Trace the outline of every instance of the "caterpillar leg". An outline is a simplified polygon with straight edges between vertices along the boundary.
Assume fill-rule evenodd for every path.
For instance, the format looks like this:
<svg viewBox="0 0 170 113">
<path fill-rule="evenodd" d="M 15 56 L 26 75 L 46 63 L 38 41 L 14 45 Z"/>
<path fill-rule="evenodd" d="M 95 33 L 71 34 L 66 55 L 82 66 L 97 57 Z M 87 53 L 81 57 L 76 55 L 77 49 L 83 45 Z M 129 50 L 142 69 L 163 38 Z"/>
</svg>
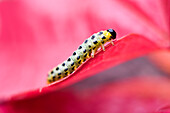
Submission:
<svg viewBox="0 0 170 113">
<path fill-rule="evenodd" d="M 114 44 L 111 40 L 110 42 L 114 47 Z"/>
<path fill-rule="evenodd" d="M 91 57 L 94 58 L 94 56 L 95 50 L 92 50 Z"/>
<path fill-rule="evenodd" d="M 101 46 L 103 50 L 104 52 L 105 50 L 105 48 L 103 44 L 101 44 Z"/>
</svg>

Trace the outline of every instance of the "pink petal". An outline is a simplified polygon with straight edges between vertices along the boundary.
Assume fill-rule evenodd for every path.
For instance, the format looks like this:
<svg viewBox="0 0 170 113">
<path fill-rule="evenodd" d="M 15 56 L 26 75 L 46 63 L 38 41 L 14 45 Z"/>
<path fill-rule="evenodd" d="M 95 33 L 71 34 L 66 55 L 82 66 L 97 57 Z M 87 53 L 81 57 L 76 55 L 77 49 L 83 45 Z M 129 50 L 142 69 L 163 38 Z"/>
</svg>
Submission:
<svg viewBox="0 0 170 113">
<path fill-rule="evenodd" d="M 133 58 L 140 56 L 153 51 L 159 48 L 169 47 L 169 25 L 168 27 L 169 18 L 168 14 L 169 8 L 168 0 L 154 0 L 132 1 L 128 0 L 112 1 L 106 0 L 82 1 L 74 0 L 71 2 L 68 0 L 61 1 L 51 0 L 52 1 L 44 0 L 20 0 L 16 1 L 0 1 L 0 64 L 0 84 L 0 98 L 8 100 L 12 96 L 15 101 L 19 98 L 23 99 L 41 94 L 53 90 L 60 89 L 77 82 L 94 74 Z M 78 46 L 80 44 L 93 33 L 107 28 L 114 28 L 118 34 L 118 38 L 130 33 L 137 33 L 141 35 L 130 35 L 117 42 L 115 47 L 108 47 L 108 51 L 113 51 L 113 53 L 105 52 L 101 52 L 95 56 L 95 59 L 91 59 L 86 63 L 74 74 L 67 79 L 61 82 L 48 87 L 44 87 L 46 84 L 46 74 L 50 69 L 66 59 Z M 42 93 L 39 93 L 39 87 L 43 87 Z M 101 61 L 98 65 L 94 66 L 96 61 Z M 131 37 L 134 39 L 130 41 L 127 37 Z M 20 94 L 19 96 L 13 97 L 14 94 Z M 28 92 L 24 94 L 20 93 L 28 91 Z M 107 58 L 108 55 L 112 58 Z M 148 41 L 147 39 L 151 40 L 152 42 Z M 135 44 L 136 49 L 133 48 Z M 109 59 L 108 61 L 104 59 Z"/>
<path fill-rule="evenodd" d="M 63 88 L 93 75 L 109 68 L 133 58 L 138 57 L 140 56 L 159 49 L 159 47 L 144 37 L 135 34 L 131 34 L 115 42 L 115 46 L 113 46 L 110 44 L 108 44 L 105 53 L 104 51 L 100 51 L 95 57 L 90 59 L 86 62 L 74 73 L 61 81 L 55 81 L 57 82 L 48 86 L 43 87 L 37 90 L 26 92 L 22 94 L 22 93 L 11 98 L 15 100 L 18 99 L 20 99 L 29 98 L 33 96 L 40 95 L 43 93 L 45 93 L 51 91 L 55 91 L 59 89 Z M 46 81 L 46 79 L 43 80 Z"/>
<path fill-rule="evenodd" d="M 167 105 L 170 100 L 169 96 L 170 94 L 169 85 L 170 87 L 170 81 L 166 79 L 159 77 L 158 78 L 152 77 L 144 77 L 138 78 L 127 79 L 123 81 L 107 83 L 106 84 L 91 88 L 91 87 L 75 90 L 74 87 L 70 87 L 40 96 L 35 98 L 16 101 L 12 101 L 5 103 L 1 104 L 0 110 L 9 113 L 35 113 L 39 112 L 44 113 L 51 112 L 74 113 L 80 113 L 78 112 L 84 113 L 88 112 L 89 113 L 106 113 L 104 112 L 111 113 L 115 112 L 118 113 L 156 113 L 162 108 L 162 110 L 167 111 L 168 108 L 162 107 L 164 105 L 168 106 Z"/>
</svg>

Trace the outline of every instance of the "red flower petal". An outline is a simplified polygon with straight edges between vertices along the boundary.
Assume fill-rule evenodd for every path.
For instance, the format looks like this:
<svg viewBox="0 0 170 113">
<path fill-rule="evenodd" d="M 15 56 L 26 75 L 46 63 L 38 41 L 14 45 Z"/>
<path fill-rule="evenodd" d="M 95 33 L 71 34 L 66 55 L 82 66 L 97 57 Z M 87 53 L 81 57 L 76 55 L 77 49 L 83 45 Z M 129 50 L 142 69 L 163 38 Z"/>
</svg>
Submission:
<svg viewBox="0 0 170 113">
<path fill-rule="evenodd" d="M 23 102 L 30 97 L 40 95 L 49 91 L 50 90 L 58 90 L 81 80 L 110 67 L 128 60 L 155 50 L 159 47 L 169 47 L 169 28 L 168 23 L 169 19 L 168 14 L 169 9 L 168 0 L 151 0 L 133 1 L 129 0 L 111 1 L 108 0 L 104 1 L 100 0 L 88 1 L 81 1 L 75 0 L 71 2 L 66 0 L 62 1 L 32 0 L 6 1 L 0 2 L 0 15 L 1 13 L 0 22 L 0 63 L 1 61 L 0 70 L 0 98 L 6 97 L 10 98 L 13 94 L 18 94 L 21 92 L 30 91 L 27 93 L 11 98 L 17 101 L 4 107 L 8 108 L 12 110 L 11 112 L 16 109 L 16 112 L 29 112 L 29 109 L 24 108 L 29 104 L 35 102 L 31 99 L 30 101 Z M 45 88 L 46 74 L 48 70 L 55 66 L 69 56 L 83 40 L 89 36 L 89 35 L 102 29 L 106 29 L 110 28 L 114 28 L 117 32 L 119 37 L 123 36 L 130 33 L 138 33 L 139 35 L 132 35 L 127 37 L 133 37 L 131 41 L 126 38 L 118 41 L 114 47 L 108 47 L 107 50 L 112 52 L 101 52 L 95 56 L 95 59 L 91 59 L 80 68 L 80 69 L 67 79 L 61 82 Z M 67 101 L 71 100 L 70 103 L 79 106 L 75 109 L 80 112 L 82 108 L 86 109 L 90 107 L 81 107 L 84 101 L 79 105 L 80 101 L 69 92 L 61 95 L 67 97 L 57 102 Z M 47 96 L 48 97 L 43 98 L 49 100 L 49 104 L 56 100 Z M 18 111 L 17 107 L 21 107 L 20 103 L 25 106 L 22 111 Z M 31 91 L 40 87 L 44 87 L 41 93 L 39 93 L 39 90 Z M 35 103 L 42 106 L 41 101 L 37 100 Z M 31 107 L 30 112 L 37 111 L 34 107 Z M 94 107 L 95 111 L 100 110 L 99 107 Z M 38 112 L 46 112 L 46 110 L 42 109 Z M 61 106 L 61 112 L 66 106 Z M 22 101 L 18 104 L 19 97 Z M 133 48 L 134 45 L 139 48 L 137 49 Z M 153 105 L 158 102 L 154 102 L 149 105 Z M 143 35 L 148 39 L 143 38 L 141 35 Z M 0 110 L 4 110 L 1 106 Z M 148 41 L 149 38 L 152 42 Z M 134 37 L 138 37 L 135 40 Z M 106 94 L 112 94 L 111 92 Z M 105 88 L 107 89 L 107 84 Z M 101 91 L 97 93 L 103 92 Z M 68 110 L 72 109 L 65 109 Z"/>
<path fill-rule="evenodd" d="M 41 87 L 45 86 L 46 74 L 50 69 L 66 59 L 83 41 L 93 33 L 101 30 L 102 29 L 114 28 L 118 34 L 118 38 L 125 35 L 129 33 L 136 33 L 141 34 L 155 43 L 162 47 L 167 47 L 169 41 L 168 26 L 168 20 L 167 12 L 169 11 L 167 5 L 166 1 L 160 0 L 154 1 L 149 5 L 147 0 L 136 2 L 126 1 L 94 1 L 83 1 L 83 2 L 75 0 L 75 1 L 71 3 L 68 1 L 49 1 L 45 0 L 41 1 L 37 0 L 27 0 L 23 1 L 19 0 L 17 1 L 6 1 L 0 2 L 0 10 L 1 16 L 0 23 L 0 39 L 1 37 L 0 46 L 0 60 L 1 64 L 0 77 L 0 92 L 1 90 L 0 97 L 10 97 L 11 95 Z M 151 5 L 154 10 L 149 10 Z"/>
<path fill-rule="evenodd" d="M 158 49 L 158 47 L 153 43 L 141 36 L 140 35 L 132 34 L 133 35 L 129 35 L 115 42 L 115 46 L 112 46 L 110 43 L 109 45 L 105 52 L 103 51 L 96 55 L 94 59 L 91 58 L 91 59 L 87 61 L 84 65 L 77 70 L 73 75 L 68 77 L 69 78 L 60 82 L 61 83 L 55 82 L 57 83 L 51 86 L 58 88 L 69 85 L 87 77 L 95 74 L 102 71 L 114 66 L 130 59 L 140 56 Z M 44 88 L 43 90 L 45 90 Z"/>
<path fill-rule="evenodd" d="M 140 78 L 127 79 L 123 81 L 107 83 L 91 88 L 91 87 L 80 89 L 76 91 L 74 87 L 70 87 L 40 96 L 36 98 L 28 99 L 17 101 L 9 101 L 11 102 L 1 104 L 0 110 L 9 113 L 35 113 L 39 112 L 44 113 L 52 112 L 71 113 L 87 113 L 85 112 L 94 113 L 115 113 L 113 112 L 120 113 L 154 113 L 160 111 L 167 111 L 168 109 L 164 107 L 162 108 L 163 105 L 167 105 L 170 100 L 169 96 L 170 94 L 170 90 L 166 90 L 169 88 L 170 82 L 169 80 L 160 77 L 156 78 L 152 77 L 143 77 Z"/>
<path fill-rule="evenodd" d="M 41 88 L 38 90 L 33 91 L 21 94 L 13 97 L 12 99 L 22 99 L 37 95 L 47 92 L 51 90 L 55 91 L 58 89 L 60 89 L 77 82 L 90 76 L 114 66 L 128 60 L 154 51 L 158 49 L 160 49 L 155 44 L 148 40 L 144 37 L 139 35 L 133 34 L 127 36 L 122 38 L 115 42 L 115 46 L 113 46 L 110 44 L 107 45 L 105 53 L 104 51 L 100 51 L 99 53 L 95 55 L 95 58 L 92 58 L 90 59 L 86 62 L 74 73 L 61 81 L 55 83 L 46 87 Z"/>
</svg>

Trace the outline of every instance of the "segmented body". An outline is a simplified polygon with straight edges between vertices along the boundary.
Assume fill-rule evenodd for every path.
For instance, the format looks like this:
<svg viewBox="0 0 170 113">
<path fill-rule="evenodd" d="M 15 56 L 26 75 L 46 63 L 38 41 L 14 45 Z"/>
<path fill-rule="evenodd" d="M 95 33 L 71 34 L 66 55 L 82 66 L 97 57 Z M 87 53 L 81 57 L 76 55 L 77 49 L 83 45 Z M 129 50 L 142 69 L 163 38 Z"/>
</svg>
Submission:
<svg viewBox="0 0 170 113">
<path fill-rule="evenodd" d="M 109 41 L 114 45 L 112 41 L 112 40 L 116 38 L 116 33 L 113 29 L 109 29 L 107 30 L 101 31 L 97 33 L 94 34 L 83 42 L 84 43 L 80 45 L 76 51 L 74 51 L 72 55 L 66 60 L 62 63 L 58 65 L 59 66 L 53 68 L 48 74 L 47 82 L 50 83 L 54 82 L 63 78 L 74 72 L 77 68 L 91 56 L 93 59 L 95 53 L 98 49 L 101 46 L 104 51 L 105 51 L 104 44 Z"/>
</svg>

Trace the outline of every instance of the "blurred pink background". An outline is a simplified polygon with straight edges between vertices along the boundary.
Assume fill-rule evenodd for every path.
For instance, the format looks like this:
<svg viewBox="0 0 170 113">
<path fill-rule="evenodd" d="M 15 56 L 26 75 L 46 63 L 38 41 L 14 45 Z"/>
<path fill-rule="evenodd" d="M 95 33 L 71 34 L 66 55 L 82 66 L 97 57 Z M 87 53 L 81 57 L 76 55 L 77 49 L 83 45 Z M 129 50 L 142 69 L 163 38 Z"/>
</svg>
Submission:
<svg viewBox="0 0 170 113">
<path fill-rule="evenodd" d="M 117 32 L 119 38 L 130 33 L 134 33 L 142 35 L 146 37 L 160 47 L 165 48 L 169 47 L 169 11 L 170 9 L 168 0 L 140 0 L 136 1 L 132 0 L 88 0 L 84 1 L 74 0 L 24 0 L 8 0 L 6 1 L 0 1 L 0 98 L 7 97 L 18 93 L 35 89 L 46 85 L 46 75 L 49 70 L 66 59 L 82 42 L 92 34 L 101 30 L 112 28 Z M 162 71 L 152 63 L 145 57 L 133 61 L 137 63 L 135 64 L 131 63 L 123 64 L 119 67 L 118 76 L 121 72 L 127 71 L 127 76 L 134 75 L 161 75 L 167 77 L 168 73 L 167 68 L 169 68 L 169 63 L 161 65 L 160 59 L 165 56 L 169 56 L 169 52 L 165 51 L 166 55 L 159 57 L 160 53 L 150 55 L 150 57 L 155 62 L 159 62 L 160 66 L 164 65 L 165 72 Z M 134 72 L 134 67 L 141 65 L 138 71 Z M 99 79 L 100 81 L 100 75 L 93 82 Z M 110 73 L 117 71 L 115 70 L 107 73 Z M 132 71 L 128 71 L 130 67 Z M 168 57 L 166 57 L 166 62 L 167 61 Z M 146 66 L 150 66 L 147 69 Z M 122 72 L 122 75 L 126 76 Z"/>
</svg>

